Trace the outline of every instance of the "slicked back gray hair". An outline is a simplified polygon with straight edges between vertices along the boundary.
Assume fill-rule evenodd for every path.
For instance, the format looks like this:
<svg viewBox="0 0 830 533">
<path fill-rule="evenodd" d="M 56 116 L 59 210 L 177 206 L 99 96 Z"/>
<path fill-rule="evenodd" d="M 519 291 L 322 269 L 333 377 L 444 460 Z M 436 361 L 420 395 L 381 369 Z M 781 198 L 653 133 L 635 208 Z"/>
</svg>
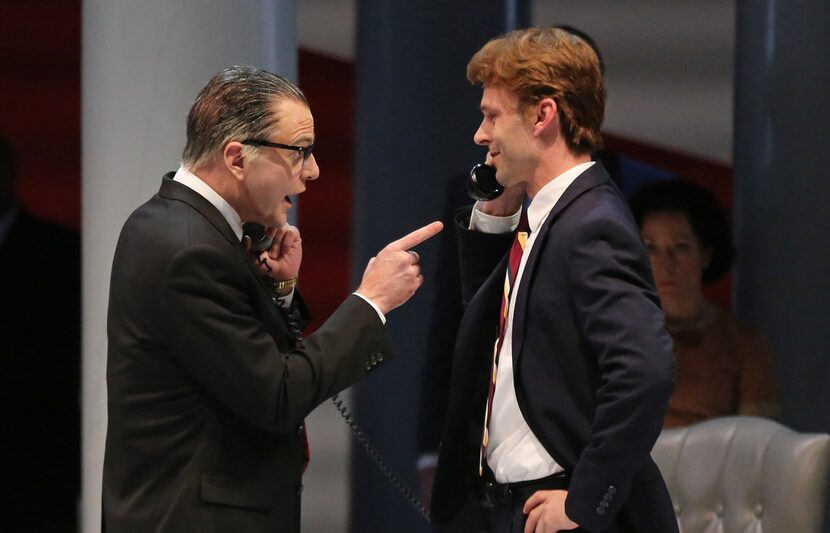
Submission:
<svg viewBox="0 0 830 533">
<path fill-rule="evenodd" d="M 183 154 L 183 163 L 187 168 L 196 169 L 206 165 L 231 141 L 240 141 L 250 138 L 266 138 L 276 129 L 278 118 L 273 111 L 273 105 L 281 99 L 292 99 L 308 105 L 306 98 L 300 89 L 281 76 L 250 66 L 236 65 L 225 69 L 213 77 L 200 92 L 190 110 L 187 119 L 187 141 Z M 257 151 L 254 147 L 245 146 L 246 155 L 253 157 Z"/>
</svg>

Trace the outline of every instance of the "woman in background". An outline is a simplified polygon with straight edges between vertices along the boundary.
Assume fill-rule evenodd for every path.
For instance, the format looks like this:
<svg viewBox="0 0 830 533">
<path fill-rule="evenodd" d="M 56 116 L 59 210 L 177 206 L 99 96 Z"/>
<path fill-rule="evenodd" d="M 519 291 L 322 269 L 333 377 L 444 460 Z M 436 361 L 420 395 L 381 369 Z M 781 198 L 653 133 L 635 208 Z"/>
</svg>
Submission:
<svg viewBox="0 0 830 533">
<path fill-rule="evenodd" d="M 739 323 L 732 314 L 707 301 L 702 292 L 702 285 L 716 281 L 728 272 L 734 259 L 734 251 L 725 213 L 709 190 L 686 181 L 673 180 L 651 183 L 642 188 L 631 200 L 632 208 L 650 256 L 655 281 L 666 317 L 666 326 L 675 343 L 676 365 L 675 386 L 665 421 L 665 427 L 683 426 L 710 418 L 735 414 L 774 417 L 777 411 L 775 396 L 771 350 L 767 341 L 757 332 Z"/>
</svg>

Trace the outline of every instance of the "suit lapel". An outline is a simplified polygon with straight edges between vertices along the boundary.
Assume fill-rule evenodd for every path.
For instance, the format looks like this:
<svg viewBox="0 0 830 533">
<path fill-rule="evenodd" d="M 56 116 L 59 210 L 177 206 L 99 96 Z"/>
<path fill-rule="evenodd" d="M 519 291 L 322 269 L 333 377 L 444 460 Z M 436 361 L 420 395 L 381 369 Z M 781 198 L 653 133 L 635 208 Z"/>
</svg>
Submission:
<svg viewBox="0 0 830 533">
<path fill-rule="evenodd" d="M 598 162 L 577 177 L 563 193 L 539 229 L 532 248 L 528 257 L 517 292 L 514 310 L 512 338 L 513 346 L 513 359 L 514 369 L 518 367 L 518 361 L 522 351 L 527 312 L 529 291 L 534 279 L 542 249 L 545 245 L 552 227 L 571 203 L 585 192 L 599 185 L 609 182 L 610 178 L 603 166 Z"/>
<path fill-rule="evenodd" d="M 266 287 L 260 273 L 255 268 L 249 254 L 244 248 L 228 222 L 215 206 L 202 196 L 186 186 L 173 180 L 174 172 L 170 172 L 164 176 L 159 193 L 161 197 L 186 203 L 202 216 L 232 245 L 247 267 L 252 272 L 263 287 Z"/>
<path fill-rule="evenodd" d="M 175 173 L 171 172 L 164 176 L 159 193 L 163 198 L 181 201 L 189 205 L 198 212 L 220 232 L 230 243 L 234 244 L 238 242 L 235 234 L 227 221 L 217 209 L 209 201 L 199 194 L 188 187 L 172 179 Z"/>
</svg>

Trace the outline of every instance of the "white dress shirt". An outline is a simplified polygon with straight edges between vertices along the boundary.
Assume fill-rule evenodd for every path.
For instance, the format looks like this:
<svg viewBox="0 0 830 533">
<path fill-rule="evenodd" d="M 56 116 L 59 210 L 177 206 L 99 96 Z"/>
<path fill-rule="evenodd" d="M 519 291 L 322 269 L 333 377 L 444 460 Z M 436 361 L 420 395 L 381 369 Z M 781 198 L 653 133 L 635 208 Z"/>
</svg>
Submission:
<svg viewBox="0 0 830 533">
<path fill-rule="evenodd" d="M 513 379 L 512 338 L 512 322 L 516 298 L 510 298 L 506 328 L 499 358 L 496 384 L 489 424 L 489 441 L 487 451 L 487 463 L 494 473 L 497 482 L 506 483 L 539 479 L 564 470 L 548 453 L 530 429 L 518 405 Z M 516 296 L 528 256 L 534 245 L 539 229 L 566 189 L 578 176 L 592 166 L 595 162 L 587 162 L 576 166 L 555 178 L 539 190 L 527 209 L 528 222 L 531 232 L 524 249 L 512 293 Z M 470 229 L 491 233 L 504 233 L 517 228 L 520 212 L 509 217 L 492 217 L 478 211 L 478 203 L 471 214 Z"/>
</svg>

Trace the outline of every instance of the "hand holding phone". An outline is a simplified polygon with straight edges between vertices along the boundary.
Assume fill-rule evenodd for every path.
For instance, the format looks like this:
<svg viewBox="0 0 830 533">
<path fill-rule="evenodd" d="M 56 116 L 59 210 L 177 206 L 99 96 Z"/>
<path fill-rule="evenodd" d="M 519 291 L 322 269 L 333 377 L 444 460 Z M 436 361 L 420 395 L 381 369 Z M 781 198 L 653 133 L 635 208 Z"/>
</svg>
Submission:
<svg viewBox="0 0 830 533">
<path fill-rule="evenodd" d="M 259 257 L 260 268 L 264 270 L 264 274 L 268 275 L 276 281 L 290 280 L 298 277 L 300 267 L 302 260 L 302 241 L 299 231 L 296 227 L 286 223 L 274 231 L 270 247 L 263 251 Z"/>
<path fill-rule="evenodd" d="M 496 216 L 506 216 L 514 214 L 520 209 L 526 194 L 526 185 L 522 183 L 506 188 L 496 180 L 496 169 L 485 163 L 475 165 L 471 170 L 467 182 L 467 192 L 472 199 L 482 202 L 480 209 L 485 213 Z"/>
<path fill-rule="evenodd" d="M 258 253 L 266 250 L 271 247 L 273 240 L 273 231 L 267 231 L 265 226 L 261 224 L 253 222 L 245 222 L 243 225 L 243 239 L 248 238 L 249 242 L 247 250 L 252 253 Z"/>
<path fill-rule="evenodd" d="M 297 277 L 299 272 L 302 259 L 302 240 L 298 229 L 290 224 L 284 224 L 281 228 L 266 227 L 256 223 L 245 223 L 242 228 L 246 238 L 250 239 L 249 251 L 254 258 L 261 273 L 277 281 L 289 280 Z"/>
<path fill-rule="evenodd" d="M 467 193 L 473 199 L 479 201 L 486 201 L 494 199 L 501 195 L 504 191 L 504 187 L 496 180 L 496 172 L 495 168 L 489 165 L 480 163 L 473 166 L 468 176 L 467 185 Z"/>
</svg>

